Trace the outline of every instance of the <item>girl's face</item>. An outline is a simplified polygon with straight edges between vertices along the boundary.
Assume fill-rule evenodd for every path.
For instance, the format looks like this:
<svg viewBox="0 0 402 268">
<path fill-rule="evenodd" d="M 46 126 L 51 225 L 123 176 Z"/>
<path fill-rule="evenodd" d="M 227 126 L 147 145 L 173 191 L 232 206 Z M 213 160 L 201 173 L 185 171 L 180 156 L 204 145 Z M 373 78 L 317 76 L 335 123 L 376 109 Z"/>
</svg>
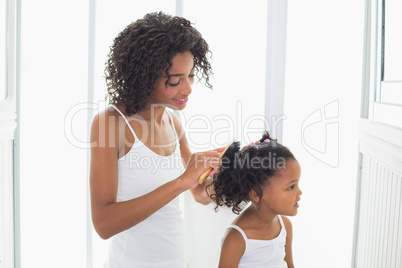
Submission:
<svg viewBox="0 0 402 268">
<path fill-rule="evenodd" d="M 177 110 L 181 110 L 185 108 L 188 98 L 192 91 L 192 86 L 194 82 L 194 62 L 192 53 L 189 50 L 181 54 L 178 54 L 172 58 L 172 65 L 169 71 L 169 78 L 166 74 L 165 70 L 161 72 L 160 76 L 155 84 L 155 89 L 152 95 L 153 99 L 151 104 L 161 104 Z M 167 79 L 170 78 L 168 83 L 166 84 Z"/>
<path fill-rule="evenodd" d="M 278 176 L 271 178 L 269 184 L 263 188 L 263 195 L 260 202 L 260 206 L 261 212 L 272 212 L 276 215 L 294 216 L 297 214 L 299 205 L 298 202 L 302 193 L 301 189 L 299 187 L 299 182 L 300 178 L 301 170 L 299 163 L 295 160 L 286 160 L 286 168 L 279 172 Z"/>
</svg>

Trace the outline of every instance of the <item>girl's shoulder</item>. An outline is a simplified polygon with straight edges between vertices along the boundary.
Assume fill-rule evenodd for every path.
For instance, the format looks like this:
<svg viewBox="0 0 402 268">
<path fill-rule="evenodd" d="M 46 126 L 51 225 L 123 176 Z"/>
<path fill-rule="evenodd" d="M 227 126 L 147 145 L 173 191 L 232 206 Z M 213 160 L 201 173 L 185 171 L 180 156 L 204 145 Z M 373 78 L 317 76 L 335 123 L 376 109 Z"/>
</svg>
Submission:
<svg viewBox="0 0 402 268">
<path fill-rule="evenodd" d="M 226 232 L 222 241 L 222 246 L 219 263 L 219 267 L 237 267 L 239 263 L 242 256 L 243 256 L 246 249 L 246 243 L 241 234 L 238 230 L 232 228 L 228 228 Z"/>
<path fill-rule="evenodd" d="M 229 250 L 234 252 L 235 251 L 240 254 L 243 255 L 246 247 L 245 241 L 243 236 L 240 231 L 234 228 L 229 227 L 226 232 L 223 239 L 222 243 L 222 247 L 224 247 Z"/>
<path fill-rule="evenodd" d="M 290 220 L 287 216 L 280 215 L 279 217 L 281 217 L 285 227 L 287 231 L 291 231 L 292 229 L 292 224 Z"/>
</svg>

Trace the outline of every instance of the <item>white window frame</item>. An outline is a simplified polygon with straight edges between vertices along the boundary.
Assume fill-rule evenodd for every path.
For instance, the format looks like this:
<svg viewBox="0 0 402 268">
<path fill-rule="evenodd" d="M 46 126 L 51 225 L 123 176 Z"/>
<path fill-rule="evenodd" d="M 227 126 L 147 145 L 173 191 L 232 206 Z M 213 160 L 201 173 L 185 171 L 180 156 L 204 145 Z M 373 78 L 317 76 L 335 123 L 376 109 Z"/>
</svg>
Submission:
<svg viewBox="0 0 402 268">
<path fill-rule="evenodd" d="M 402 129 L 402 105 L 385 102 L 381 101 L 381 92 L 385 90 L 389 90 L 396 87 L 400 90 L 402 90 L 402 81 L 383 81 L 383 64 L 382 59 L 383 47 L 383 41 L 382 26 L 384 15 L 382 7 L 382 1 L 372 0 L 367 0 L 366 35 L 365 43 L 366 49 L 365 55 L 370 60 L 367 60 L 364 66 L 365 70 L 363 79 L 363 83 L 369 80 L 369 106 L 368 119 L 376 122 L 385 124 Z"/>
<path fill-rule="evenodd" d="M 284 112 L 284 101 L 285 79 L 286 46 L 287 18 L 287 0 L 268 0 L 267 31 L 267 55 L 266 62 L 267 66 L 266 73 L 266 84 L 265 107 L 265 117 L 272 122 L 278 122 L 275 130 L 271 129 L 274 138 L 281 142 L 283 137 L 283 120 L 286 119 Z M 270 129 L 267 125 L 266 129 Z"/>
<path fill-rule="evenodd" d="M 19 225 L 18 202 L 16 202 L 18 194 L 18 180 L 16 180 L 16 174 L 15 169 L 17 165 L 15 163 L 15 141 L 17 124 L 16 120 L 17 116 L 17 101 L 18 73 L 19 15 L 20 0 L 8 0 L 3 2 L 5 18 L 5 36 L 1 37 L 1 42 L 5 42 L 5 51 L 0 52 L 5 54 L 5 62 L 1 62 L 5 67 L 5 83 L 1 85 L 5 90 L 5 98 L 0 101 L 0 194 L 0 268 L 11 267 L 19 267 L 19 249 L 18 251 Z"/>
</svg>

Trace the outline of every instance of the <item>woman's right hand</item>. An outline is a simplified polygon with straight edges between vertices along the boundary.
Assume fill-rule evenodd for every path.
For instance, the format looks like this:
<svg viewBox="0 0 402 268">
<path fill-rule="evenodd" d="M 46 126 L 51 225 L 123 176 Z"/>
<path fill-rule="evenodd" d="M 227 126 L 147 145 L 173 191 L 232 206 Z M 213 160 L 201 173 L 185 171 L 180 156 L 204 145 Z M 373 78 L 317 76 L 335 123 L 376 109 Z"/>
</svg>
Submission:
<svg viewBox="0 0 402 268">
<path fill-rule="evenodd" d="M 202 152 L 194 153 L 191 157 L 187 164 L 187 167 L 185 171 L 179 178 L 184 184 L 186 189 L 191 189 L 195 188 L 198 184 L 199 179 L 203 172 L 211 168 L 213 168 L 209 174 L 210 177 L 217 172 L 221 164 L 221 159 L 218 153 L 225 149 L 220 147 L 220 149 Z"/>
</svg>

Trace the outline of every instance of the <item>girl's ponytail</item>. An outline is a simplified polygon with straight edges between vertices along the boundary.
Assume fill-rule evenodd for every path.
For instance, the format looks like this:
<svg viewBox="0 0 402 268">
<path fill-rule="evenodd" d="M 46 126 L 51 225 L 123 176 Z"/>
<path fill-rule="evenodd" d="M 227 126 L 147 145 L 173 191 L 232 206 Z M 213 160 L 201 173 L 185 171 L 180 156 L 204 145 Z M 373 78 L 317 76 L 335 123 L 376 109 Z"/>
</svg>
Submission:
<svg viewBox="0 0 402 268">
<path fill-rule="evenodd" d="M 269 183 L 269 178 L 276 176 L 280 170 L 286 168 L 286 161 L 290 159 L 295 159 L 292 153 L 284 146 L 276 142 L 276 140 L 271 138 L 268 132 L 266 131 L 258 143 L 247 146 L 241 150 L 239 142 L 236 142 L 230 146 L 222 158 L 222 164 L 219 171 L 213 176 L 211 184 L 206 188 L 207 193 L 216 205 L 215 210 L 222 206 L 231 207 L 234 214 L 239 214 L 245 204 L 250 201 L 250 191 L 253 190 L 261 200 L 263 193 L 263 187 Z M 209 189 L 214 188 L 214 193 L 210 194 Z"/>
</svg>

